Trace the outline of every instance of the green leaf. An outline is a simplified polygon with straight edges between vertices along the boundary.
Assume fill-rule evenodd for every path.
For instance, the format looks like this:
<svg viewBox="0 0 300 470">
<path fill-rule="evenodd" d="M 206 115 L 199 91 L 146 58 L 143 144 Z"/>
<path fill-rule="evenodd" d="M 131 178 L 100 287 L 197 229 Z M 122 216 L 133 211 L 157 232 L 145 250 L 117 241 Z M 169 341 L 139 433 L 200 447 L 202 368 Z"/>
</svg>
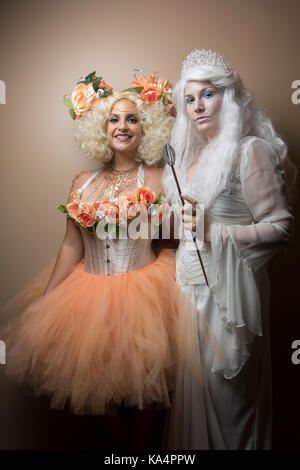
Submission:
<svg viewBox="0 0 300 470">
<path fill-rule="evenodd" d="M 96 71 L 95 71 L 93 72 L 92 72 L 85 77 L 85 84 L 88 84 L 92 82 L 94 75 L 95 77 Z"/>
<path fill-rule="evenodd" d="M 67 209 L 65 205 L 59 205 L 58 208 L 58 210 L 64 213 L 68 212 L 67 211 Z"/>
<path fill-rule="evenodd" d="M 160 98 L 160 101 L 163 101 L 164 96 L 164 92 L 162 92 L 162 94 Z"/>
<path fill-rule="evenodd" d="M 157 199 L 157 203 L 160 204 L 162 203 L 162 199 L 163 197 L 161 191 L 158 195 Z"/>
<path fill-rule="evenodd" d="M 68 110 L 70 111 L 69 112 L 70 114 L 72 119 L 75 120 L 76 119 L 75 114 L 75 112 L 73 108 L 72 108 Z"/>
<path fill-rule="evenodd" d="M 101 80 L 101 77 L 96 77 L 94 80 L 92 85 L 95 92 L 99 91 L 98 90 L 98 86 Z"/>
<path fill-rule="evenodd" d="M 106 97 L 113 94 L 111 91 L 110 91 L 105 87 L 99 87 L 97 91 L 102 90 L 104 91 L 100 94 L 99 92 L 99 95 L 101 98 Z"/>
<path fill-rule="evenodd" d="M 70 99 L 64 99 L 64 103 L 68 108 L 72 108 L 73 107 L 72 102 Z"/>
<path fill-rule="evenodd" d="M 138 87 L 128 88 L 122 91 L 125 92 L 130 92 L 141 93 L 144 88 L 145 87 L 140 86 L 142 87 Z"/>
</svg>

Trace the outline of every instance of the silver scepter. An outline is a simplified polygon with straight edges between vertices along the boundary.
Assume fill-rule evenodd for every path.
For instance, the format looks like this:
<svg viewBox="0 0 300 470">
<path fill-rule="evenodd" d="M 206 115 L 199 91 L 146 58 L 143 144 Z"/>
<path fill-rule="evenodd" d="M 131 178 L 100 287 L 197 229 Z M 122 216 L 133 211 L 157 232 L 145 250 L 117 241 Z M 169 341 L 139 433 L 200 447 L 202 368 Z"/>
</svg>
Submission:
<svg viewBox="0 0 300 470">
<path fill-rule="evenodd" d="M 166 143 L 163 147 L 163 156 L 166 163 L 171 167 L 176 184 L 178 191 L 182 204 L 183 205 L 186 203 L 182 197 L 182 193 L 178 180 L 174 167 L 175 163 L 175 151 L 173 147 L 168 143 Z M 200 252 L 198 248 L 195 235 L 193 235 L 193 242 L 194 242 L 197 254 L 203 274 L 206 284 L 211 291 L 208 281 L 204 266 L 202 260 Z"/>
</svg>

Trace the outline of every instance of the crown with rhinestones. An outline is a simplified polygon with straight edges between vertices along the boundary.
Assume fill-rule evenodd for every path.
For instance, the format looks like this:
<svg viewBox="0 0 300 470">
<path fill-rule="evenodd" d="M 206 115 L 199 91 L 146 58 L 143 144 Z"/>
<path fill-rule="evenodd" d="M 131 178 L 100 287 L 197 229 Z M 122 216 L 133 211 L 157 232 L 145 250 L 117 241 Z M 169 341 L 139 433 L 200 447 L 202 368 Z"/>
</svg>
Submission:
<svg viewBox="0 0 300 470">
<path fill-rule="evenodd" d="M 198 66 L 207 65 L 215 67 L 222 67 L 225 71 L 229 71 L 231 68 L 229 64 L 225 63 L 222 56 L 215 51 L 202 49 L 203 50 L 195 49 L 189 53 L 183 63 L 182 70 L 182 76 L 186 74 L 188 70 L 194 67 Z"/>
</svg>

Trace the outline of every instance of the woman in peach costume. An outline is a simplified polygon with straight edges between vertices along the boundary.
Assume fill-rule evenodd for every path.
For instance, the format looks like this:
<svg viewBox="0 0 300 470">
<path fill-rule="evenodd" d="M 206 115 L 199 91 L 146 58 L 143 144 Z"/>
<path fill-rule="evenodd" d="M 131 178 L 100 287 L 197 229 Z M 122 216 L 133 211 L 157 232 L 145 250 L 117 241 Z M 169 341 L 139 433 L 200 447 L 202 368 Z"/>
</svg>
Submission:
<svg viewBox="0 0 300 470">
<path fill-rule="evenodd" d="M 73 413 L 94 415 L 115 414 L 106 421 L 108 426 L 113 423 L 119 447 L 145 448 L 151 445 L 151 438 L 160 420 L 160 411 L 170 406 L 170 393 L 174 386 L 174 375 L 180 356 L 184 357 L 193 341 L 193 333 L 180 315 L 178 292 L 175 281 L 174 250 L 162 250 L 157 256 L 152 247 L 151 237 L 122 237 L 121 221 L 129 222 L 128 231 L 135 224 L 139 215 L 153 209 L 159 222 L 161 208 L 158 194 L 162 192 L 160 163 L 163 142 L 168 141 L 173 120 L 168 111 L 170 89 L 167 82 L 151 79 L 131 84 L 132 88 L 122 93 L 115 93 L 103 80 L 92 73 L 76 86 L 70 100 L 64 100 L 75 122 L 75 138 L 80 148 L 88 157 L 100 159 L 101 167 L 95 171 L 85 171 L 74 177 L 66 206 L 60 206 L 61 210 L 67 213 L 66 232 L 56 260 L 37 276 L 21 294 L 22 302 L 18 317 L 2 330 L 0 336 L 5 341 L 7 350 L 5 374 L 20 382 L 29 383 L 35 395 L 48 394 L 51 398 L 50 408 L 63 409 L 67 404 Z M 142 427 L 133 426 L 133 435 L 128 438 L 128 410 L 134 419 L 133 423 L 139 423 L 142 418 L 147 420 Z"/>
</svg>

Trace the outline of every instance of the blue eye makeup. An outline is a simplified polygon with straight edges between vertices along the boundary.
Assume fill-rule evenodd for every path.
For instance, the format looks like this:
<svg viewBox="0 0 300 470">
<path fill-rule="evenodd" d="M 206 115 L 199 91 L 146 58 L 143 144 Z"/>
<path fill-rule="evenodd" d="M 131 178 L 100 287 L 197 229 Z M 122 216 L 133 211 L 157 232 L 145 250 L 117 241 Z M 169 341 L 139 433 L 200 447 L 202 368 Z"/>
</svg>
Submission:
<svg viewBox="0 0 300 470">
<path fill-rule="evenodd" d="M 203 98 L 208 100 L 214 97 L 218 92 L 217 90 L 203 90 L 199 95 L 200 98 Z M 186 104 L 190 104 L 194 102 L 195 101 L 195 97 L 191 95 L 189 95 L 185 97 L 185 100 Z"/>
<path fill-rule="evenodd" d="M 201 95 L 208 99 L 213 98 L 211 97 L 215 96 L 216 93 L 213 91 L 207 90 L 209 91 L 205 91 L 203 95 Z"/>
<path fill-rule="evenodd" d="M 193 102 L 194 100 L 194 98 L 189 96 L 185 98 L 186 103 L 189 104 Z"/>
</svg>

